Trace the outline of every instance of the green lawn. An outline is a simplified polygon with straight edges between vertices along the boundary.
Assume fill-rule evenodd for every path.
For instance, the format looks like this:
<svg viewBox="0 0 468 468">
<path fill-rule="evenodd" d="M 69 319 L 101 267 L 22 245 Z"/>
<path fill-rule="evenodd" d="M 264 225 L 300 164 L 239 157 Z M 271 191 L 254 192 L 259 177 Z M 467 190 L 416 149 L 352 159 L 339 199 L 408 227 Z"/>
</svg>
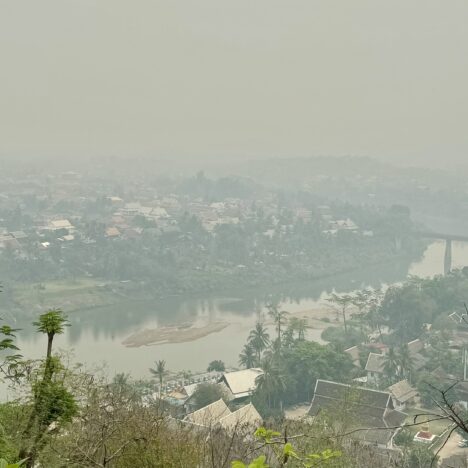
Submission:
<svg viewBox="0 0 468 468">
<path fill-rule="evenodd" d="M 45 282 L 38 284 L 33 284 L 17 286 L 13 292 L 13 298 L 15 303 L 21 308 L 25 310 L 32 310 L 38 307 L 59 307 L 66 308 L 68 311 L 77 309 L 90 307 L 98 305 L 105 305 L 115 300 L 115 296 L 108 290 L 102 288 L 104 281 L 91 278 L 82 277 L 75 280 L 62 280 Z"/>
</svg>

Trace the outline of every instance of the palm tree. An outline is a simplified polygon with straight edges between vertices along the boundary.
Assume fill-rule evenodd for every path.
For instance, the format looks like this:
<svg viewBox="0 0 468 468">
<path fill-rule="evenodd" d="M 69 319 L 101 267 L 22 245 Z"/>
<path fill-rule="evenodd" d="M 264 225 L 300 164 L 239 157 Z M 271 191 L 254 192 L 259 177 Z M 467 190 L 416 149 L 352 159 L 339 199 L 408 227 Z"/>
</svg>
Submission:
<svg viewBox="0 0 468 468">
<path fill-rule="evenodd" d="M 70 326 L 69 322 L 67 318 L 64 314 L 62 310 L 58 309 L 50 309 L 45 313 L 40 316 L 38 321 L 34 322 L 33 323 L 39 333 L 40 332 L 46 334 L 48 338 L 47 351 L 46 357 L 49 361 L 52 354 L 52 346 L 55 335 L 60 334 L 64 332 L 65 327 Z"/>
<path fill-rule="evenodd" d="M 341 311 L 344 327 L 345 333 L 347 333 L 347 322 L 346 313 L 347 309 L 353 302 L 354 298 L 350 295 L 339 295 L 333 292 L 327 300 L 332 303 Z"/>
<path fill-rule="evenodd" d="M 254 349 L 251 344 L 246 344 L 243 349 L 239 356 L 239 364 L 246 367 L 248 369 L 249 369 L 255 366 L 258 361 L 256 359 L 256 354 Z"/>
<path fill-rule="evenodd" d="M 164 377 L 167 373 L 166 368 L 166 364 L 165 360 L 157 360 L 159 361 L 155 361 L 156 366 L 155 368 L 151 368 L 149 369 L 151 373 L 159 379 L 159 395 L 161 398 L 162 386 Z"/>
<path fill-rule="evenodd" d="M 307 323 L 306 319 L 300 319 L 296 317 L 292 317 L 289 322 L 289 327 L 292 331 L 297 333 L 297 339 L 301 341 L 305 340 L 305 332 L 307 327 Z"/>
<path fill-rule="evenodd" d="M 395 377 L 399 374 L 400 371 L 399 358 L 392 346 L 389 350 L 385 361 L 383 370 L 385 374 L 390 380 L 394 381 Z"/>
<path fill-rule="evenodd" d="M 366 310 L 368 310 L 370 304 L 370 300 L 372 293 L 372 291 L 368 289 L 357 291 L 352 300 L 352 304 L 358 309 L 357 313 L 353 314 L 353 318 L 357 318 L 359 325 L 361 333 L 363 333 L 363 326 L 366 315 Z"/>
<path fill-rule="evenodd" d="M 381 326 L 383 322 L 383 319 L 381 315 L 381 306 L 384 295 L 381 289 L 376 289 L 378 290 L 373 290 L 368 300 L 368 311 L 366 317 L 366 319 L 371 329 L 375 331 L 376 327 L 379 333 L 380 342 L 384 342 L 383 341 Z"/>
<path fill-rule="evenodd" d="M 408 345 L 405 342 L 398 351 L 397 359 L 398 359 L 400 371 L 400 375 L 401 379 L 406 378 L 410 379 L 410 376 L 413 369 L 412 358 Z"/>
<path fill-rule="evenodd" d="M 261 355 L 262 351 L 267 347 L 270 341 L 269 335 L 265 327 L 261 322 L 257 322 L 254 329 L 250 333 L 248 339 L 248 343 L 255 351 L 257 355 L 257 359 L 259 362 Z"/>
<path fill-rule="evenodd" d="M 276 403 L 278 399 L 281 401 L 281 397 L 286 388 L 286 378 L 280 367 L 277 365 L 273 359 L 263 359 L 261 368 L 262 366 L 263 373 L 256 378 L 257 392 L 266 396 L 269 408 L 276 407 Z"/>
<path fill-rule="evenodd" d="M 286 317 L 289 313 L 286 311 L 282 311 L 278 310 L 278 306 L 274 304 L 270 304 L 269 306 L 268 304 L 268 312 L 269 314 L 272 318 L 275 324 L 275 327 L 277 331 L 277 335 L 279 346 L 280 349 L 281 347 L 281 328 L 286 322 Z"/>
</svg>

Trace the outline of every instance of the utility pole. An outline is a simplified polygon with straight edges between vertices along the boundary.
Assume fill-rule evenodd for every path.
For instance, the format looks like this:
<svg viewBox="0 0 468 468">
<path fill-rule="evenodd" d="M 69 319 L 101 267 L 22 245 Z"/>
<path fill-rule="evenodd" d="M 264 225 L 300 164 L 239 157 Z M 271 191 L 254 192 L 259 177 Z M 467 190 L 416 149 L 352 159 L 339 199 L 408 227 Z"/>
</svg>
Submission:
<svg viewBox="0 0 468 468">
<path fill-rule="evenodd" d="M 463 380 L 466 381 L 467 379 L 467 370 L 468 354 L 468 350 L 466 346 L 463 349 L 463 358 L 464 376 Z"/>
</svg>

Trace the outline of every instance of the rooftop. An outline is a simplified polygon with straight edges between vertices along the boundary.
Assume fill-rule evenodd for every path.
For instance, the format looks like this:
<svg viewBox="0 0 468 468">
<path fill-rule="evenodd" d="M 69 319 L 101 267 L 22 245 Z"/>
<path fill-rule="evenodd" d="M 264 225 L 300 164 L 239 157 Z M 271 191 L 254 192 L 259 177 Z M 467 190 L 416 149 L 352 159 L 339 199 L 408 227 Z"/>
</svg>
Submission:
<svg viewBox="0 0 468 468">
<path fill-rule="evenodd" d="M 263 374 L 263 370 L 259 368 L 252 368 L 239 371 L 224 373 L 221 380 L 224 381 L 227 386 L 235 398 L 241 398 L 249 395 L 255 390 L 256 386 L 256 380 L 259 376 Z"/>
<path fill-rule="evenodd" d="M 231 412 L 223 400 L 219 398 L 219 400 L 186 416 L 183 420 L 197 425 L 208 427 L 213 426 L 218 423 L 220 419 L 226 416 L 231 414 Z"/>
<path fill-rule="evenodd" d="M 407 415 L 395 410 L 389 393 L 356 386 L 318 379 L 316 385 L 314 395 L 309 412 L 309 416 L 315 416 L 324 411 L 339 411 L 340 416 L 346 413 L 357 429 L 364 429 L 355 433 L 357 438 L 370 442 L 385 445 L 391 440 L 396 429 L 404 423 Z"/>
<path fill-rule="evenodd" d="M 393 397 L 400 402 L 403 403 L 413 398 L 417 395 L 417 391 L 412 387 L 406 379 L 405 379 L 390 386 L 388 389 Z"/>
<path fill-rule="evenodd" d="M 260 425 L 262 421 L 262 418 L 254 406 L 250 403 L 234 412 L 221 418 L 219 422 L 222 428 L 226 430 L 237 430 L 241 427 L 254 427 Z"/>
<path fill-rule="evenodd" d="M 381 354 L 373 353 L 369 353 L 368 359 L 365 368 L 366 371 L 371 372 L 379 373 L 383 373 L 386 360 L 385 356 Z"/>
</svg>

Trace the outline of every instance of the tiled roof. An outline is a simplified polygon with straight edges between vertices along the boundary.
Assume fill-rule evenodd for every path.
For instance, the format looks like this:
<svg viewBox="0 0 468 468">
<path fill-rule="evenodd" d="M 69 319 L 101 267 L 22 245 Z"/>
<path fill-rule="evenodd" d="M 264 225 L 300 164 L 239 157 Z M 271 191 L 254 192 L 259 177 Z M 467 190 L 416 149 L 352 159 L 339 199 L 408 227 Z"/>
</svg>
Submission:
<svg viewBox="0 0 468 468">
<path fill-rule="evenodd" d="M 254 406 L 251 403 L 247 405 L 228 415 L 221 418 L 219 422 L 221 427 L 226 430 L 239 430 L 243 428 L 251 428 L 259 426 L 261 424 L 262 418 Z"/>
<path fill-rule="evenodd" d="M 359 350 L 358 346 L 354 346 L 343 351 L 348 354 L 349 354 L 355 366 L 361 367 L 360 362 Z"/>
<path fill-rule="evenodd" d="M 368 359 L 366 365 L 365 370 L 369 372 L 383 373 L 386 360 L 385 356 L 381 354 L 371 353 L 369 353 Z"/>
<path fill-rule="evenodd" d="M 393 397 L 400 402 L 403 403 L 413 398 L 417 395 L 417 391 L 410 385 L 406 379 L 389 386 L 389 391 Z"/>
<path fill-rule="evenodd" d="M 231 414 L 230 410 L 222 399 L 217 401 L 186 416 L 184 420 L 195 424 L 207 427 L 211 427 L 218 423 L 221 418 L 227 415 Z"/>
<path fill-rule="evenodd" d="M 309 416 L 315 416 L 323 412 L 339 411 L 340 415 L 346 415 L 356 429 L 364 429 L 355 433 L 357 438 L 370 442 L 386 445 L 391 438 L 396 428 L 401 426 L 406 418 L 406 414 L 395 410 L 389 393 L 385 392 L 328 381 L 318 380 L 316 384 L 315 392 L 309 412 Z"/>
<path fill-rule="evenodd" d="M 416 353 L 418 353 L 424 349 L 424 345 L 422 341 L 420 339 L 416 339 L 408 343 L 408 347 L 409 351 L 411 354 Z"/>
<path fill-rule="evenodd" d="M 417 371 L 420 370 L 428 364 L 428 359 L 419 353 L 415 353 L 411 355 L 411 362 L 413 370 Z"/>
</svg>

